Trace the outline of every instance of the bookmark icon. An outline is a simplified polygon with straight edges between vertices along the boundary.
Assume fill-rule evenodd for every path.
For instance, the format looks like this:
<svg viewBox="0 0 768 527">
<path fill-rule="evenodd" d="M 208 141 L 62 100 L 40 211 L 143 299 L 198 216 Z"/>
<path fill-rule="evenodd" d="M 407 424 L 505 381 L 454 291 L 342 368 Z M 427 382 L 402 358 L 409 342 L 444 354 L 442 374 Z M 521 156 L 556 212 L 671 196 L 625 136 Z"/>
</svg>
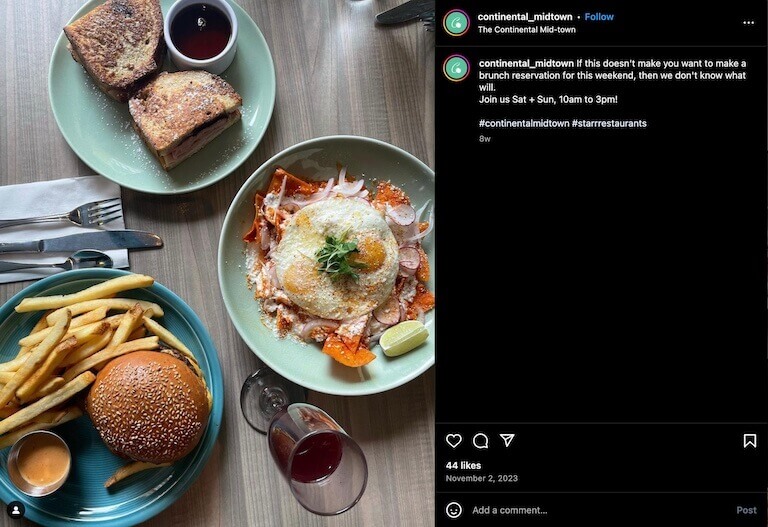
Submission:
<svg viewBox="0 0 768 527">
<path fill-rule="evenodd" d="M 500 433 L 499 435 L 502 439 L 504 442 L 505 447 L 508 448 L 510 445 L 516 434 L 512 433 Z"/>
</svg>

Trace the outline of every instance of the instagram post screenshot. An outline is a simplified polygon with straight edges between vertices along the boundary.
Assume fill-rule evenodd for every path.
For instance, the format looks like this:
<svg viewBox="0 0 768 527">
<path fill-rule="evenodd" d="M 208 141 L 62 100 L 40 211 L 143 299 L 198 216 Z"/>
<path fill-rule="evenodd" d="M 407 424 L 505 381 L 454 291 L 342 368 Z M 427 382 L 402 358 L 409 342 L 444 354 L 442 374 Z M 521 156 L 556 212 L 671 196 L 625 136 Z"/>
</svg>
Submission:
<svg viewBox="0 0 768 527">
<path fill-rule="evenodd" d="M 725 2 L 494 0 L 9 0 L 0 2 L 0 509 L 0 526 L 380 527 L 523 526 L 768 526 L 768 4 L 762 0 Z"/>
</svg>

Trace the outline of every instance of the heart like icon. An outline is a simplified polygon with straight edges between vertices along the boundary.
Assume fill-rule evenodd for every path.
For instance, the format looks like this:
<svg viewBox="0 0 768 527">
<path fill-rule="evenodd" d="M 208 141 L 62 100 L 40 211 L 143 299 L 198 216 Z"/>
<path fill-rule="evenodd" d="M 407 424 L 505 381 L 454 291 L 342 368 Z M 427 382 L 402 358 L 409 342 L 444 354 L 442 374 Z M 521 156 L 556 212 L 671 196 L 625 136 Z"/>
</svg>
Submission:
<svg viewBox="0 0 768 527">
<path fill-rule="evenodd" d="M 455 449 L 458 445 L 462 442 L 463 438 L 461 434 L 455 433 L 451 433 L 446 435 L 445 440 L 448 445 Z"/>
</svg>

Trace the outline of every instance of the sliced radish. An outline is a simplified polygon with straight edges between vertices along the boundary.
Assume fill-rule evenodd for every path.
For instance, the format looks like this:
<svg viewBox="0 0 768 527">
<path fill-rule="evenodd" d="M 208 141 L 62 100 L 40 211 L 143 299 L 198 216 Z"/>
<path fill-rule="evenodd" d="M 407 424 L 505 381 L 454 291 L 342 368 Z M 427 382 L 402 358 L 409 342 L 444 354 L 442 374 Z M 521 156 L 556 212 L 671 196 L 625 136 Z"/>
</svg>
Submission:
<svg viewBox="0 0 768 527">
<path fill-rule="evenodd" d="M 417 249 L 410 247 L 404 247 L 399 250 L 399 261 L 400 267 L 406 270 L 410 270 L 415 271 L 419 267 L 421 259 L 419 251 Z"/>
<path fill-rule="evenodd" d="M 402 204 L 388 210 L 388 214 L 396 224 L 403 226 L 411 225 L 416 220 L 416 214 L 414 209 L 410 205 Z"/>
<path fill-rule="evenodd" d="M 382 324 L 389 326 L 393 325 L 399 322 L 401 313 L 399 303 L 395 296 L 392 295 L 380 306 L 373 312 L 375 319 Z"/>
</svg>

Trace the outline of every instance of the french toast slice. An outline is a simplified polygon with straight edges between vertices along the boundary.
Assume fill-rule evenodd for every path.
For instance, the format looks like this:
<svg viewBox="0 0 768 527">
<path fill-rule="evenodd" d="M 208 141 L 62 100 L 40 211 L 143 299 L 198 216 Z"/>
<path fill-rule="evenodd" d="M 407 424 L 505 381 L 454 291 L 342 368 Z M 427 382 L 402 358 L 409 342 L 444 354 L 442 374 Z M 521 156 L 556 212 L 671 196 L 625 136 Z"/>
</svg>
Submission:
<svg viewBox="0 0 768 527">
<path fill-rule="evenodd" d="M 119 102 L 127 102 L 132 94 L 159 70 L 162 64 L 165 48 L 163 33 L 163 19 L 159 0 L 109 0 L 97 7 L 64 28 L 64 32 L 69 42 L 69 50 L 75 60 L 80 63 L 102 91 Z"/>
<path fill-rule="evenodd" d="M 133 121 L 134 128 L 164 168 L 169 170 L 200 150 L 225 130 L 237 122 L 241 116 L 239 108 L 242 104 L 242 99 L 232 86 L 218 76 L 202 70 L 193 70 L 171 73 L 163 72 L 134 95 L 129 102 L 129 108 Z"/>
</svg>

